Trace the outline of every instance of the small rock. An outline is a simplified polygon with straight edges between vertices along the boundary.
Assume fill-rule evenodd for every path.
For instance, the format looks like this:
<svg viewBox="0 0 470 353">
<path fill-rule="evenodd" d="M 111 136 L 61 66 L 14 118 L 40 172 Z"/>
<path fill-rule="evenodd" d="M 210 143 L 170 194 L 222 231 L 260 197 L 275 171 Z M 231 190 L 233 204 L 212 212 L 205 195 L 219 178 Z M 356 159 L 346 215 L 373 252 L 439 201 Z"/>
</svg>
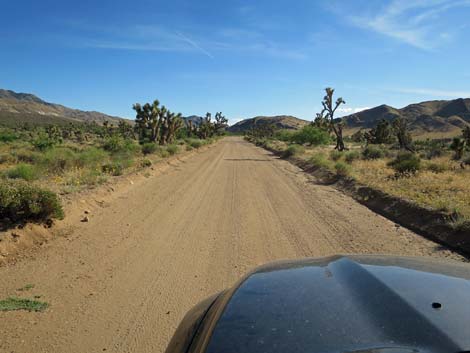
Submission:
<svg viewBox="0 0 470 353">
<path fill-rule="evenodd" d="M 51 220 L 50 218 L 46 220 L 45 223 L 45 227 L 47 228 L 51 228 L 53 224 L 54 223 L 52 219 Z"/>
<path fill-rule="evenodd" d="M 11 235 L 13 238 L 18 238 L 20 235 L 18 233 L 12 232 Z"/>
<path fill-rule="evenodd" d="M 89 222 L 89 218 L 90 217 L 86 216 L 82 218 L 81 222 Z"/>
<path fill-rule="evenodd" d="M 84 210 L 84 214 L 88 214 L 91 212 L 88 210 Z"/>
<path fill-rule="evenodd" d="M 169 311 L 165 314 L 168 315 L 170 314 L 170 311 Z"/>
</svg>

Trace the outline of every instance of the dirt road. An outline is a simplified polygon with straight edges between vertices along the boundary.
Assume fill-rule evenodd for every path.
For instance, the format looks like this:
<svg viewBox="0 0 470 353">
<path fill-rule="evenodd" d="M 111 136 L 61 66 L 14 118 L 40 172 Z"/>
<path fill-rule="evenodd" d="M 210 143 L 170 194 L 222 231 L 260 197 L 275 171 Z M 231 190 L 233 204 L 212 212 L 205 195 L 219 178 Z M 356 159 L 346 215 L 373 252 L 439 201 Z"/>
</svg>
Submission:
<svg viewBox="0 0 470 353">
<path fill-rule="evenodd" d="M 66 236 L 59 237 L 42 249 L 31 259 L 0 268 L 0 298 L 12 295 L 31 298 L 36 294 L 51 305 L 44 313 L 0 312 L 0 352 L 162 352 L 179 321 L 188 309 L 205 297 L 232 284 L 247 271 L 256 266 L 276 259 L 322 256 L 339 253 L 376 253 L 443 257 L 461 260 L 459 256 L 377 215 L 331 187 L 318 185 L 296 167 L 238 138 L 227 138 L 205 152 L 199 153 L 169 169 L 160 175 L 131 186 L 113 200 L 93 210 L 87 223 L 76 222 Z M 16 291 L 27 284 L 35 284 L 31 290 L 22 292 Z"/>
</svg>

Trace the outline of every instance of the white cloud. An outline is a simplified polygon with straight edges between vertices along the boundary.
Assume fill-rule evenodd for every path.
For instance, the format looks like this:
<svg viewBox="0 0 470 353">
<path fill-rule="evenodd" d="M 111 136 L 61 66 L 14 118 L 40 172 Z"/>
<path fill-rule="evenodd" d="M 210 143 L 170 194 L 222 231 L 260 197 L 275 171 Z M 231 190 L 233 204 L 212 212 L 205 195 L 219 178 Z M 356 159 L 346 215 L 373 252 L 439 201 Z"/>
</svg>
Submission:
<svg viewBox="0 0 470 353">
<path fill-rule="evenodd" d="M 445 12 L 452 8 L 470 6 L 470 0 L 393 0 L 386 6 L 378 10 L 376 14 L 356 16 L 350 16 L 349 18 L 356 26 L 374 31 L 383 35 L 391 37 L 418 48 L 427 50 L 432 49 L 451 39 L 453 35 L 448 31 L 439 29 L 439 22 L 436 22 Z"/>
<path fill-rule="evenodd" d="M 236 28 L 220 28 L 206 36 L 202 34 L 197 35 L 193 28 L 191 38 L 186 33 L 161 26 L 149 25 L 136 25 L 119 28 L 115 27 L 101 27 L 91 26 L 87 28 L 83 23 L 77 28 L 81 31 L 80 37 L 67 42 L 84 47 L 106 49 L 138 51 L 185 52 L 198 52 L 214 60 L 215 52 L 225 52 L 299 60 L 306 58 L 306 54 L 301 50 L 293 49 L 265 37 L 262 33 L 250 29 Z"/>
<path fill-rule="evenodd" d="M 229 118 L 229 125 L 233 125 L 245 119 L 246 118 Z"/>
<path fill-rule="evenodd" d="M 360 112 L 364 110 L 370 109 L 370 107 L 353 107 L 355 108 L 349 107 L 339 107 L 337 110 L 338 113 L 344 115 L 346 115 Z"/>
<path fill-rule="evenodd" d="M 392 90 L 401 93 L 416 94 L 435 97 L 446 98 L 463 98 L 470 97 L 470 91 L 464 91 L 442 90 L 437 89 L 415 88 L 409 88 L 411 89 L 404 88 L 394 89 Z"/>
</svg>

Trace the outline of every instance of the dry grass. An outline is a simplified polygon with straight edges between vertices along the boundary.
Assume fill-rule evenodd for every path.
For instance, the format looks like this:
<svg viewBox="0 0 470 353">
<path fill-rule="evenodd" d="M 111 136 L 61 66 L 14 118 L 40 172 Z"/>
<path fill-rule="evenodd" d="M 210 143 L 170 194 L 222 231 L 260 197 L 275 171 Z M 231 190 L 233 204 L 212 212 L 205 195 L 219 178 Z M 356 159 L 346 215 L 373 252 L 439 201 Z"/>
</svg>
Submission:
<svg viewBox="0 0 470 353">
<path fill-rule="evenodd" d="M 383 191 L 391 195 L 406 199 L 424 207 L 447 212 L 456 217 L 455 223 L 470 222 L 470 167 L 462 171 L 458 162 L 451 160 L 451 154 L 445 154 L 444 156 L 430 160 L 422 160 L 423 169 L 414 175 L 406 177 L 395 177 L 395 171 L 387 165 L 391 158 L 385 158 L 373 160 L 356 159 L 351 162 L 347 173 L 360 183 Z M 300 157 L 334 172 L 335 163 L 332 158 L 333 145 L 313 148 L 307 148 Z M 281 151 L 288 145 L 284 142 L 274 140 L 269 142 L 270 146 Z M 361 151 L 359 146 L 351 145 L 351 150 Z M 345 158 L 339 158 L 340 163 Z"/>
<path fill-rule="evenodd" d="M 375 160 L 364 160 L 354 161 L 352 165 L 353 169 L 352 173 L 353 177 L 361 183 L 381 190 L 391 195 L 397 196 L 414 202 L 422 206 L 457 214 L 466 219 L 470 219 L 470 170 L 463 170 L 458 167 L 457 163 L 445 158 L 439 158 L 431 163 L 438 163 L 447 166 L 447 170 L 438 173 L 427 170 L 420 171 L 415 175 L 407 177 L 395 178 L 393 170 L 387 166 L 387 159 Z"/>
</svg>

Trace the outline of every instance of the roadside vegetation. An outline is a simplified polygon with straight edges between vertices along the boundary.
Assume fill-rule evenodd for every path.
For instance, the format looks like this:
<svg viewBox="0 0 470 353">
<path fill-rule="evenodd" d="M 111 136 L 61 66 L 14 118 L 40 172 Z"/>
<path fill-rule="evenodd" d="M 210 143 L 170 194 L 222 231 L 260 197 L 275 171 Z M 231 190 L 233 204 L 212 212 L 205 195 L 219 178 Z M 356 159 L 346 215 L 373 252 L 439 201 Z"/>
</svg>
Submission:
<svg viewBox="0 0 470 353">
<path fill-rule="evenodd" d="M 221 113 L 217 113 L 213 122 L 210 112 L 199 122 L 185 121 L 180 114 L 173 113 L 157 101 L 143 105 L 135 104 L 136 117 L 135 122 L 122 121 L 117 125 L 106 122 L 102 125 L 94 123 L 76 123 L 60 126 L 56 125 L 40 126 L 28 123 L 15 126 L 0 126 L 0 223 L 3 227 L 16 223 L 30 220 L 37 221 L 63 218 L 64 214 L 61 204 L 61 195 L 73 193 L 105 183 L 111 178 L 135 171 L 151 167 L 153 163 L 181 152 L 199 148 L 214 141 L 219 136 L 223 135 L 228 121 Z"/>
<path fill-rule="evenodd" d="M 0 301 L 0 311 L 12 311 L 23 310 L 28 311 L 41 312 L 48 308 L 49 304 L 45 302 L 42 302 L 37 300 L 27 299 L 15 297 L 10 297 Z"/>
<path fill-rule="evenodd" d="M 343 137 L 343 124 L 341 120 L 334 118 L 335 111 L 345 101 L 339 97 L 333 105 L 334 90 L 327 88 L 325 97 L 322 103 L 324 108 L 311 124 L 297 131 L 285 130 L 277 130 L 272 126 L 257 126 L 247 133 L 245 138 L 258 145 L 279 153 L 284 158 L 295 157 L 303 160 L 337 178 L 349 179 L 383 192 L 415 203 L 423 207 L 445 212 L 455 227 L 470 229 L 470 127 L 465 127 L 459 136 L 452 139 L 425 139 L 413 138 L 406 120 L 400 118 L 390 121 L 382 120 L 372 129 L 363 129 L 347 137 Z"/>
</svg>

